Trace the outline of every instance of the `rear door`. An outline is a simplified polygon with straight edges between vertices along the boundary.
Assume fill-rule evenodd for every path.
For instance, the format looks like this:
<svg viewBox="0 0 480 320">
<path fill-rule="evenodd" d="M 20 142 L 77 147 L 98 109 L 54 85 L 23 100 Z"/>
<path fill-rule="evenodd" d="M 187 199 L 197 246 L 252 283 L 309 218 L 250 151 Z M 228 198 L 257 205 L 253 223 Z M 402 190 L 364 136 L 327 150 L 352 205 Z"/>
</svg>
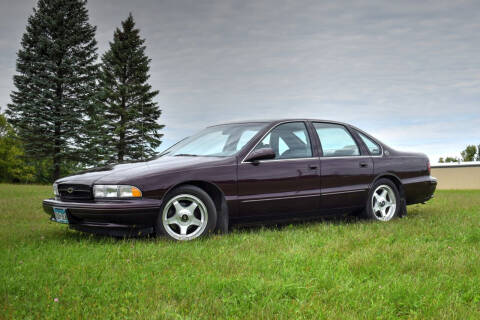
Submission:
<svg viewBox="0 0 480 320">
<path fill-rule="evenodd" d="M 321 195 L 320 206 L 324 210 L 359 207 L 365 205 L 369 186 L 373 178 L 373 161 L 352 135 L 349 129 L 345 126 L 340 124 L 323 122 L 313 122 L 314 128 L 319 140 L 321 149 L 320 165 L 321 169 Z"/>
<path fill-rule="evenodd" d="M 279 124 L 263 137 L 253 150 L 264 148 L 272 148 L 276 153 L 275 159 L 258 161 L 254 163 L 241 161 L 238 166 L 238 188 L 240 216 L 259 216 L 303 213 L 319 210 L 320 183 L 317 151 L 312 148 L 311 139 L 305 123 L 300 121 Z"/>
</svg>

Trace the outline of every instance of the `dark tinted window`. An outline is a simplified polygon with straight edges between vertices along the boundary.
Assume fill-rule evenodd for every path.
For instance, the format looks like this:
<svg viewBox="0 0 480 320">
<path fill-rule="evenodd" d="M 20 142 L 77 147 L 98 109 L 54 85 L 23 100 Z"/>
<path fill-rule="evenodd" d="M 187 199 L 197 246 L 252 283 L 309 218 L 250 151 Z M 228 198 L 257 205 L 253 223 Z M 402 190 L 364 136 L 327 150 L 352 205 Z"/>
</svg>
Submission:
<svg viewBox="0 0 480 320">
<path fill-rule="evenodd" d="M 276 155 L 275 159 L 283 159 L 300 158 L 311 157 L 312 153 L 310 141 L 307 129 L 303 122 L 294 122 L 282 124 L 276 127 L 257 145 L 255 149 L 268 148 L 272 148 Z"/>
<path fill-rule="evenodd" d="M 355 156 L 360 155 L 359 149 L 355 141 L 351 135 L 345 127 L 341 125 L 336 124 L 324 123 L 313 123 L 320 140 L 323 152 L 323 157 L 351 156 Z"/>
</svg>

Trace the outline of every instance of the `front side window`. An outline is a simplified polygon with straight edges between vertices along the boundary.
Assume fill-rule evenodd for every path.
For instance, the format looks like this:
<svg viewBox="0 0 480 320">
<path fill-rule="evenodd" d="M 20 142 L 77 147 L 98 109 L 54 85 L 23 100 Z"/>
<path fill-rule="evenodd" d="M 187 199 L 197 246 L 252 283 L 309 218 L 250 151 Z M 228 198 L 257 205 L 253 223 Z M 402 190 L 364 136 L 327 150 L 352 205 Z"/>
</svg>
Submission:
<svg viewBox="0 0 480 320">
<path fill-rule="evenodd" d="M 268 124 L 266 123 L 238 123 L 236 124 L 229 124 L 210 127 L 203 130 L 195 135 L 185 139 L 163 152 L 160 156 L 205 156 L 224 157 L 233 155 L 239 151 L 263 128 Z"/>
<path fill-rule="evenodd" d="M 379 145 L 371 139 L 366 136 L 360 132 L 357 131 L 358 134 L 367 147 L 371 155 L 380 155 L 381 153 L 381 149 Z"/>
<path fill-rule="evenodd" d="M 351 135 L 343 125 L 334 124 L 326 123 L 314 123 L 314 126 L 320 140 L 323 152 L 323 157 L 355 156 L 360 155 L 359 149 L 355 141 Z"/>
<path fill-rule="evenodd" d="M 304 123 L 302 122 L 292 122 L 279 125 L 272 130 L 255 148 L 255 150 L 263 148 L 272 148 L 276 154 L 275 159 L 284 159 L 303 158 L 312 157 L 312 151 L 308 132 Z"/>
</svg>

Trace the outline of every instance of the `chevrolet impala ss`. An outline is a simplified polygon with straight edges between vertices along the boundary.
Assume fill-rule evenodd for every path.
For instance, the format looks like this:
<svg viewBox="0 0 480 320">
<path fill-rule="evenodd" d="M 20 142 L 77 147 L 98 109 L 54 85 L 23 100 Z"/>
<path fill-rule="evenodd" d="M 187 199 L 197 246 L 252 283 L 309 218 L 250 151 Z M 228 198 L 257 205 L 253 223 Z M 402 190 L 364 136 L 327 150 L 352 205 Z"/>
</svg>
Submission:
<svg viewBox="0 0 480 320">
<path fill-rule="evenodd" d="M 118 236 L 129 234 L 160 234 L 176 240 L 192 240 L 214 231 L 226 232 L 231 224 L 246 221 L 263 221 L 349 213 L 361 214 L 370 219 L 386 222 L 406 214 L 406 205 L 424 202 L 432 198 L 437 182 L 430 174 L 429 160 L 424 154 L 396 151 L 363 131 L 348 124 L 331 121 L 303 119 L 240 122 L 211 126 L 181 141 L 154 158 L 144 162 L 124 163 L 90 170 L 57 180 L 53 186 L 55 198 L 43 200 L 43 208 L 53 222 L 65 223 L 79 231 L 108 234 Z"/>
</svg>

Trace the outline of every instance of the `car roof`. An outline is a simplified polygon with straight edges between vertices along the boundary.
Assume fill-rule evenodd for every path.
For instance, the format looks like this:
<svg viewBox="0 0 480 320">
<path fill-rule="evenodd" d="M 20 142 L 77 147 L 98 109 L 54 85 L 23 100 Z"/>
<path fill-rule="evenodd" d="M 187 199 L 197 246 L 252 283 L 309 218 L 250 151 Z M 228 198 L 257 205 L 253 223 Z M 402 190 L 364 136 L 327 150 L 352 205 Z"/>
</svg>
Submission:
<svg viewBox="0 0 480 320">
<path fill-rule="evenodd" d="M 349 124 L 337 121 L 323 119 L 301 118 L 280 118 L 278 119 L 262 119 L 252 120 L 234 121 L 222 123 L 217 124 L 209 126 L 210 127 L 231 124 L 237 124 L 258 123 L 267 123 L 276 124 L 284 122 L 305 121 L 318 122 L 322 122 L 338 124 L 349 126 L 352 126 Z"/>
<path fill-rule="evenodd" d="M 207 127 L 212 127 L 231 124 L 237 124 L 260 123 L 266 123 L 270 124 L 274 126 L 284 122 L 306 121 L 313 122 L 319 122 L 335 124 L 342 125 L 350 128 L 360 133 L 373 140 L 378 144 L 382 145 L 382 148 L 387 147 L 384 143 L 361 129 L 353 125 L 346 123 L 338 121 L 322 119 L 308 118 L 281 118 L 279 119 L 263 119 L 239 121 L 234 121 L 212 125 Z"/>
</svg>

